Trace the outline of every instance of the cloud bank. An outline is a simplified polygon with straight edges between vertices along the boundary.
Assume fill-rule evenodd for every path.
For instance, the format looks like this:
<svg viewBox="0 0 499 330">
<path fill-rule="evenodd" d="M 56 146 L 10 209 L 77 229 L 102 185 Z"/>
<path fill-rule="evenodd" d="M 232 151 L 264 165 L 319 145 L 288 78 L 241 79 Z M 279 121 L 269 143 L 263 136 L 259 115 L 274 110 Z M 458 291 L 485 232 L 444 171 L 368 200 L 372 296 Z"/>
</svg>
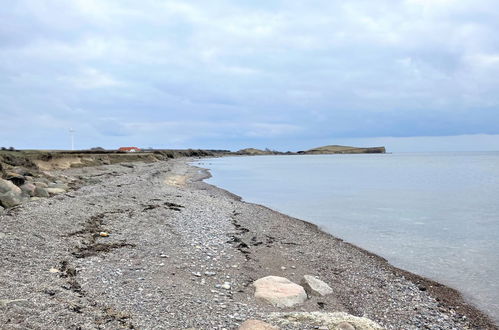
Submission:
<svg viewBox="0 0 499 330">
<path fill-rule="evenodd" d="M 88 0 L 20 0 L 5 5 L 0 16 L 0 144 L 26 148 L 68 148 L 68 128 L 76 129 L 78 147 L 134 145 L 157 147 L 237 148 L 251 145 L 278 148 L 315 142 L 334 143 L 336 139 L 356 138 L 426 136 L 447 136 L 469 134 L 499 134 L 499 4 L 492 0 L 449 0 L 261 1 L 230 1 Z"/>
</svg>

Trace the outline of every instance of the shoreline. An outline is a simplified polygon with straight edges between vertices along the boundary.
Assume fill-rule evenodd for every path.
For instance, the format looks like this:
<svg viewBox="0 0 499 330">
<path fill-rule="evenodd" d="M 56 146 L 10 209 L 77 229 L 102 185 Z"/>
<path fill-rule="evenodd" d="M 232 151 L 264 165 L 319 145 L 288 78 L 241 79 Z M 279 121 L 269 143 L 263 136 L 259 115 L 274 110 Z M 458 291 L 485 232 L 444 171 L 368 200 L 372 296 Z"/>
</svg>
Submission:
<svg viewBox="0 0 499 330">
<path fill-rule="evenodd" d="M 485 312 L 481 310 L 466 299 L 460 291 L 444 284 L 421 275 L 416 274 L 393 265 L 385 258 L 359 246 L 344 240 L 327 231 L 323 230 L 317 225 L 312 222 L 294 217 L 275 210 L 265 205 L 254 203 L 244 201 L 242 197 L 231 192 L 223 188 L 205 182 L 205 183 L 223 191 L 232 196 L 240 202 L 268 209 L 270 211 L 286 217 L 291 221 L 296 221 L 301 222 L 321 233 L 329 236 L 334 240 L 340 241 L 345 244 L 364 253 L 369 256 L 376 259 L 386 267 L 390 269 L 395 273 L 406 278 L 419 287 L 428 292 L 444 305 L 459 309 L 465 315 L 474 315 L 471 317 L 477 317 L 481 320 L 477 326 L 483 326 L 488 327 L 495 323 L 490 316 Z M 206 175 L 200 180 L 203 181 L 212 177 L 209 169 L 187 163 L 185 164 L 201 169 Z"/>
<path fill-rule="evenodd" d="M 297 218 L 275 210 L 265 205 L 254 203 L 244 201 L 242 197 L 231 192 L 223 188 L 204 182 L 210 185 L 225 192 L 239 201 L 251 205 L 255 205 L 264 208 L 288 218 L 292 221 L 297 221 L 302 222 L 311 227 L 315 230 L 324 234 L 329 235 L 332 239 L 340 241 L 350 246 L 363 252 L 371 257 L 378 259 L 379 262 L 385 264 L 385 267 L 392 269 L 395 273 L 408 279 L 412 282 L 431 294 L 437 298 L 437 300 L 448 306 L 456 307 L 465 314 L 477 315 L 479 318 L 483 318 L 486 324 L 487 322 L 494 323 L 491 317 L 485 312 L 481 310 L 466 299 L 460 291 L 444 284 L 421 275 L 416 274 L 393 265 L 385 258 L 359 246 L 346 241 L 341 238 L 337 237 L 333 234 L 322 229 L 317 225 L 310 221 Z M 205 176 L 200 180 L 203 181 L 212 177 L 212 175 L 209 169 L 198 166 L 188 163 L 185 164 L 198 168 L 205 172 Z"/>
<path fill-rule="evenodd" d="M 263 206 L 244 202 L 238 196 L 202 181 L 208 174 L 191 165 L 192 158 L 180 158 L 174 160 L 149 163 L 120 164 L 68 169 L 51 173 L 77 179 L 84 183 L 74 189 L 50 198 L 37 200 L 9 210 L 0 216 L 0 311 L 0 326 L 6 329 L 30 328 L 139 329 L 236 329 L 246 319 L 259 319 L 287 329 L 316 329 L 319 323 L 294 325 L 283 322 L 292 312 L 311 313 L 345 312 L 358 317 L 366 317 L 389 329 L 497 329 L 488 317 L 473 307 L 452 299 L 452 293 L 458 293 L 427 279 L 420 283 L 428 287 L 425 291 L 407 277 L 413 276 L 390 265 L 383 259 L 320 230 L 316 225 L 284 215 Z M 279 308 L 257 301 L 254 297 L 253 281 L 268 275 L 283 276 L 298 284 L 305 273 L 316 276 L 330 285 L 335 293 L 324 297 L 311 296 L 301 305 L 291 308 Z M 431 286 L 448 293 L 437 300 Z"/>
</svg>

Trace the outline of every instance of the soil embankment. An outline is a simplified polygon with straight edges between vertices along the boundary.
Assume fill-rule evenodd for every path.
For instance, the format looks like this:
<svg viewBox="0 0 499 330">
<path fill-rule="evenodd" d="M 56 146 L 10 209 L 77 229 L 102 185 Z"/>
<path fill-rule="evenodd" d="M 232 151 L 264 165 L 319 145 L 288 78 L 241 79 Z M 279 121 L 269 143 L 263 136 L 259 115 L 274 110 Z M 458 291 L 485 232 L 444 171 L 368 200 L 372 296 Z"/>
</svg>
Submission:
<svg viewBox="0 0 499 330">
<path fill-rule="evenodd" d="M 63 176 L 76 183 L 72 188 L 51 198 L 38 199 L 7 210 L 0 218 L 0 329 L 66 329 L 70 328 L 93 329 L 135 328 L 140 329 L 235 329 L 246 319 L 265 320 L 284 329 L 313 329 L 319 327 L 318 317 L 298 325 L 284 322 L 285 316 L 273 312 L 342 312 L 370 318 L 388 329 L 495 329 L 487 317 L 461 301 L 459 296 L 437 284 L 393 268 L 382 259 L 322 232 L 314 225 L 288 217 L 261 206 L 242 202 L 238 197 L 201 181 L 208 174 L 179 160 L 148 163 L 141 162 L 77 168 L 49 172 L 54 177 Z M 252 283 L 259 278 L 270 275 L 286 277 L 296 283 L 306 274 L 315 275 L 330 285 L 334 293 L 324 297 L 313 296 L 300 306 L 282 309 L 255 300 Z"/>
</svg>

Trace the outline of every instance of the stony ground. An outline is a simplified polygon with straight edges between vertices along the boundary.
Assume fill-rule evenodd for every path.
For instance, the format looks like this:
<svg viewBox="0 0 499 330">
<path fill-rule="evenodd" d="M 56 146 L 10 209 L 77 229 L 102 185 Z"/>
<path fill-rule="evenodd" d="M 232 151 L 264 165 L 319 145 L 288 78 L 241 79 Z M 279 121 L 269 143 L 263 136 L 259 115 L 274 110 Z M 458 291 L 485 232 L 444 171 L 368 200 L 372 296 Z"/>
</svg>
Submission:
<svg viewBox="0 0 499 330">
<path fill-rule="evenodd" d="M 235 196 L 200 181 L 206 173 L 185 164 L 185 159 L 166 162 L 122 164 L 66 170 L 63 174 L 84 181 L 80 188 L 48 199 L 40 199 L 6 211 L 0 217 L 0 329 L 115 329 L 124 328 L 147 329 L 236 329 L 246 319 L 255 318 L 277 324 L 275 312 L 308 311 L 341 311 L 370 318 L 388 329 L 493 329 L 485 317 L 436 284 L 394 269 L 381 259 L 319 231 L 315 226 L 288 217 L 263 207 L 242 202 Z M 284 276 L 298 284 L 305 273 L 315 275 L 330 285 L 335 293 L 326 297 L 313 297 L 300 307 L 281 309 L 256 301 L 251 283 L 259 278 L 270 275 Z M 320 328 L 314 324 L 298 326 L 280 323 L 282 329 Z"/>
</svg>

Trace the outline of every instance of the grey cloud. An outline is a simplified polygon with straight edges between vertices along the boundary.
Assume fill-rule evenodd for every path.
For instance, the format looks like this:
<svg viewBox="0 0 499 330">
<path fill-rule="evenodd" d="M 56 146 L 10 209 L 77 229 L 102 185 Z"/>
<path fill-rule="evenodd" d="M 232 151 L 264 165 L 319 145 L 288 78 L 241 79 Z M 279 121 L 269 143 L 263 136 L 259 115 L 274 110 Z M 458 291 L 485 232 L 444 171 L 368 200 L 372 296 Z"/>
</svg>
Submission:
<svg viewBox="0 0 499 330">
<path fill-rule="evenodd" d="M 225 139 L 248 145 L 263 138 L 279 140 L 297 138 L 301 139 L 351 137 L 441 135 L 486 133 L 499 135 L 499 112 L 499 24 L 498 5 L 492 0 L 465 0 L 457 2 L 420 0 L 380 1 L 286 1 L 264 2 L 222 1 L 209 2 L 82 0 L 68 2 L 60 0 L 25 1 L 8 4 L 0 17 L 0 112 L 2 116 L 16 114 L 21 122 L 33 128 L 33 135 L 70 126 L 77 126 L 95 139 L 107 137 L 108 143 L 119 143 L 119 137 L 131 137 L 152 145 L 161 137 L 183 144 L 216 143 Z M 169 131 L 143 128 L 171 121 L 184 122 L 189 129 L 182 132 L 179 125 L 167 126 Z M 10 131 L 0 123 L 0 139 L 6 139 Z M 36 120 L 40 113 L 49 116 L 55 121 Z M 58 144 L 54 138 L 46 143 Z"/>
</svg>

